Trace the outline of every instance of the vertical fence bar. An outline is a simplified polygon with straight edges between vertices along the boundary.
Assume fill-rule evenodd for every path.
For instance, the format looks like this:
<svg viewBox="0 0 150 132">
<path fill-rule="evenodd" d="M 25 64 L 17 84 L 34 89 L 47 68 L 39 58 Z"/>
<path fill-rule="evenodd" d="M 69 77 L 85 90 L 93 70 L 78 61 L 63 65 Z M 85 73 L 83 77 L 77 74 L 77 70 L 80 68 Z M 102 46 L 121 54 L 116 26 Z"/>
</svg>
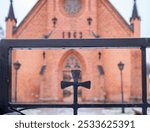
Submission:
<svg viewBox="0 0 150 132">
<path fill-rule="evenodd" d="M 4 45 L 6 44 L 3 40 L 0 44 L 0 52 L 1 50 L 0 55 L 0 82 L 1 80 L 0 85 L 0 114 L 4 114 L 9 112 L 8 105 L 9 100 L 8 85 L 8 50 L 7 46 Z"/>
<path fill-rule="evenodd" d="M 74 115 L 77 115 L 78 113 L 78 106 L 77 108 L 78 104 L 78 84 L 75 84 L 74 87 L 74 109 L 73 107 L 74 111 Z"/>
<path fill-rule="evenodd" d="M 142 55 L 141 54 L 142 59 L 141 57 L 142 61 L 142 97 L 143 105 L 142 109 L 143 115 L 147 115 L 147 73 L 146 58 L 146 47 L 142 47 L 141 49 Z"/>
</svg>

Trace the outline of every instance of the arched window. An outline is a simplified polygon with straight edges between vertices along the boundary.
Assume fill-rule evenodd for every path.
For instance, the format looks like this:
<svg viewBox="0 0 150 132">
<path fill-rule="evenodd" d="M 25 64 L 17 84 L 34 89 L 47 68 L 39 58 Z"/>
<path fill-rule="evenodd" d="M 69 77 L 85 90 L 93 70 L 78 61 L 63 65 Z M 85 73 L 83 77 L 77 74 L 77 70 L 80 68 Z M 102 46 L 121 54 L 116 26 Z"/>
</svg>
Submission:
<svg viewBox="0 0 150 132">
<path fill-rule="evenodd" d="M 80 76 L 78 81 L 81 81 L 82 77 L 82 74 L 81 67 L 80 63 L 78 59 L 75 55 L 71 54 L 72 55 L 69 55 L 66 59 L 64 63 L 63 70 L 63 80 L 69 82 L 73 82 L 72 73 L 71 75 L 71 70 L 80 70 L 81 72 Z M 72 98 L 74 97 L 72 97 L 73 95 L 73 90 L 72 88 L 68 88 L 68 89 L 63 90 L 63 95 L 64 97 L 69 99 Z M 78 97 L 81 97 L 82 96 L 82 92 L 81 89 L 78 89 Z"/>
<path fill-rule="evenodd" d="M 78 59 L 75 55 L 71 54 L 72 55 L 69 55 L 66 59 L 64 63 L 63 70 L 63 80 L 68 82 L 72 82 L 73 80 L 71 72 L 71 70 L 80 70 L 81 72 L 79 80 L 80 82 L 82 78 L 82 74 L 81 67 L 80 63 Z M 66 97 L 71 97 L 73 93 L 73 89 L 72 88 L 68 88 L 68 89 L 63 90 L 63 96 Z M 82 95 L 81 89 L 79 89 L 78 92 L 78 97 L 81 97 Z"/>
<path fill-rule="evenodd" d="M 76 69 L 80 69 L 80 64 L 76 56 L 74 55 L 70 55 L 66 60 L 64 64 L 64 68 Z"/>
<path fill-rule="evenodd" d="M 80 63 L 78 59 L 75 55 L 69 55 L 66 60 L 64 64 L 63 76 L 63 80 L 66 81 L 72 81 L 71 69 L 72 70 L 80 70 L 81 66 L 80 67 Z M 81 77 L 80 78 L 81 80 Z"/>
</svg>

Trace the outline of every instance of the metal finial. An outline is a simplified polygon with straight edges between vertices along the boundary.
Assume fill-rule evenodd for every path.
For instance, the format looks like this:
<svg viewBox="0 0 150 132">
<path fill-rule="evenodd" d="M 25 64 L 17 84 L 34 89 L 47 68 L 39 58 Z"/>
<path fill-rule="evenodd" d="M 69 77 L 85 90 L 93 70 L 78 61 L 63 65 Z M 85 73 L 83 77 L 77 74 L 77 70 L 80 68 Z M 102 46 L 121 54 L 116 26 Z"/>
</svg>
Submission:
<svg viewBox="0 0 150 132">
<path fill-rule="evenodd" d="M 10 0 L 11 3 L 13 3 L 13 0 Z"/>
</svg>

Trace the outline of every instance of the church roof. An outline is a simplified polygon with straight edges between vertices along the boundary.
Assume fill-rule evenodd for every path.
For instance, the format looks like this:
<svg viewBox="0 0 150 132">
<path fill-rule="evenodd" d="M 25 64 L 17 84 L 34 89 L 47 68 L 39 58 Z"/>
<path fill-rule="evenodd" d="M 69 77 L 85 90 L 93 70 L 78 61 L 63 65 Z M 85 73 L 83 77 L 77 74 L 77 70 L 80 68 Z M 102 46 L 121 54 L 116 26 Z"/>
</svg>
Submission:
<svg viewBox="0 0 150 132">
<path fill-rule="evenodd" d="M 139 16 L 137 7 L 136 0 L 134 0 L 134 5 L 132 15 L 130 19 L 131 22 L 131 20 L 136 18 L 140 20 L 140 16 Z"/>
<path fill-rule="evenodd" d="M 9 18 L 11 20 L 15 20 L 16 23 L 17 21 L 17 19 L 15 17 L 14 10 L 12 2 L 14 1 L 10 0 L 10 6 L 8 14 L 8 17 L 6 18 L 6 22 Z"/>
</svg>

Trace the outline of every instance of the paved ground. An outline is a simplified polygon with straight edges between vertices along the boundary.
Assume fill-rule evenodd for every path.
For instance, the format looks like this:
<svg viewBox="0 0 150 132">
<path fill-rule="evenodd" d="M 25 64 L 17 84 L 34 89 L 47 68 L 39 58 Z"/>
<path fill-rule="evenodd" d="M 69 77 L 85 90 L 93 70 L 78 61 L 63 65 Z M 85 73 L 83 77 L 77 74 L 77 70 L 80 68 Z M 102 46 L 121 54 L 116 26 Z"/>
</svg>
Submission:
<svg viewBox="0 0 150 132">
<path fill-rule="evenodd" d="M 48 108 L 41 108 L 37 109 L 33 109 L 21 111 L 24 113 L 28 115 L 71 115 L 73 114 L 73 110 L 72 109 L 60 108 L 62 109 Z M 114 109 L 116 108 L 110 109 L 103 109 L 105 108 L 101 109 L 97 108 L 98 109 L 87 108 L 89 109 L 79 109 L 78 114 L 81 115 L 121 115 L 122 113 L 121 114 L 121 110 L 120 108 Z M 126 108 L 125 110 L 125 114 L 123 115 L 134 115 L 134 113 L 133 109 Z M 140 112 L 141 112 L 141 109 L 135 109 Z M 18 114 L 16 113 L 9 113 L 12 114 Z"/>
</svg>

